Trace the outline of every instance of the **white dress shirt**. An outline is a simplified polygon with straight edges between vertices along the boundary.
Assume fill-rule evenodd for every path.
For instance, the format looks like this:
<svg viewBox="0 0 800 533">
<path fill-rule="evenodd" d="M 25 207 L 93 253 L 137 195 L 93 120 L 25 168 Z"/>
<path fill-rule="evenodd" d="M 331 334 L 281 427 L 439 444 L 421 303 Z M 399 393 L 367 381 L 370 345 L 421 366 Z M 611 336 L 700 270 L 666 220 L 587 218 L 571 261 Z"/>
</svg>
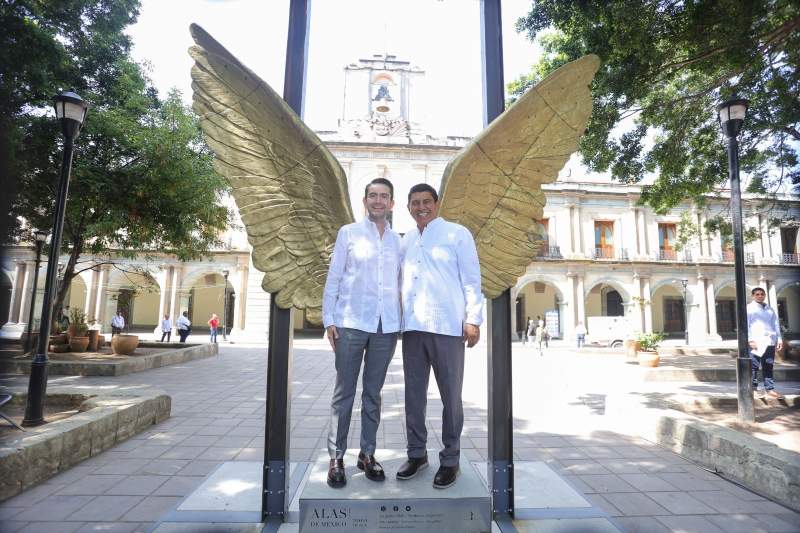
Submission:
<svg viewBox="0 0 800 533">
<path fill-rule="evenodd" d="M 176 326 L 178 330 L 184 330 L 188 329 L 191 325 L 191 321 L 187 318 L 189 317 L 181 316 L 176 320 Z"/>
<path fill-rule="evenodd" d="M 116 315 L 111 319 L 111 324 L 113 327 L 122 328 L 124 327 L 125 323 L 124 317 L 120 315 Z"/>
<path fill-rule="evenodd" d="M 403 256 L 402 283 L 403 331 L 420 331 L 459 337 L 463 336 L 463 323 L 479 326 L 483 321 L 483 296 L 481 292 L 481 279 L 479 262 L 476 247 L 471 233 L 463 226 L 437 218 L 427 224 L 422 234 L 416 227 L 404 236 L 402 246 Z"/>
<path fill-rule="evenodd" d="M 350 328 L 372 333 L 376 332 L 380 321 L 383 334 L 400 331 L 399 271 L 400 265 L 400 236 L 386 224 L 382 238 L 376 225 L 366 217 L 363 221 L 343 226 L 338 233 L 323 294 L 323 323 L 325 327 L 332 326 Z"/>
<path fill-rule="evenodd" d="M 172 329 L 172 324 L 170 319 L 163 319 L 161 323 L 161 326 L 162 332 L 170 332 Z"/>
<path fill-rule="evenodd" d="M 769 339 L 769 345 L 771 346 L 782 340 L 781 332 L 777 313 L 767 304 L 762 305 L 755 301 L 751 301 L 747 307 L 748 339 L 757 343 L 762 343 Z"/>
</svg>

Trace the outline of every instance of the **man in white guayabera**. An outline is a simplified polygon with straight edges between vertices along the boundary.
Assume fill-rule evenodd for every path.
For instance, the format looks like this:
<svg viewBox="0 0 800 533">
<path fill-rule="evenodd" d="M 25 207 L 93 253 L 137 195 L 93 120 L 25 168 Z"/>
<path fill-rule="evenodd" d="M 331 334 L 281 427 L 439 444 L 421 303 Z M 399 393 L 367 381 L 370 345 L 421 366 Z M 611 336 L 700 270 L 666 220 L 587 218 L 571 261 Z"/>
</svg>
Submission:
<svg viewBox="0 0 800 533">
<path fill-rule="evenodd" d="M 774 389 L 773 370 L 775 356 L 782 348 L 782 337 L 777 313 L 769 305 L 765 303 L 766 293 L 760 286 L 751 290 L 752 301 L 747 306 L 748 339 L 751 350 L 752 378 L 754 392 L 758 390 L 758 369 L 762 369 L 764 382 L 765 396 L 776 399 L 784 398 Z"/>
<path fill-rule="evenodd" d="M 408 210 L 418 226 L 404 236 L 402 246 L 403 365 L 405 385 L 405 404 L 408 460 L 401 466 L 396 475 L 399 480 L 411 479 L 428 464 L 427 454 L 426 399 L 431 367 L 434 373 L 443 405 L 441 441 L 445 448 L 439 452 L 440 467 L 434 477 L 434 488 L 446 488 L 454 484 L 459 471 L 460 441 L 463 424 L 462 390 L 464 368 L 465 344 L 471 348 L 478 342 L 483 315 L 483 300 L 479 260 L 473 237 L 467 228 L 438 217 L 439 206 L 437 192 L 428 184 L 418 184 L 409 189 Z"/>
<path fill-rule="evenodd" d="M 374 457 L 381 407 L 381 391 L 396 345 L 400 322 L 399 278 L 400 258 L 400 236 L 391 229 L 387 218 L 393 206 L 393 185 L 386 178 L 376 178 L 366 185 L 363 203 L 368 215 L 363 221 L 344 226 L 339 230 L 323 294 L 323 321 L 328 339 L 335 353 L 336 381 L 331 404 L 331 423 L 328 440 L 330 460 L 327 484 L 335 488 L 345 486 L 346 480 L 343 457 L 345 453 L 358 377 L 363 359 L 360 451 L 357 465 L 371 481 L 385 480 L 384 470 Z"/>
</svg>

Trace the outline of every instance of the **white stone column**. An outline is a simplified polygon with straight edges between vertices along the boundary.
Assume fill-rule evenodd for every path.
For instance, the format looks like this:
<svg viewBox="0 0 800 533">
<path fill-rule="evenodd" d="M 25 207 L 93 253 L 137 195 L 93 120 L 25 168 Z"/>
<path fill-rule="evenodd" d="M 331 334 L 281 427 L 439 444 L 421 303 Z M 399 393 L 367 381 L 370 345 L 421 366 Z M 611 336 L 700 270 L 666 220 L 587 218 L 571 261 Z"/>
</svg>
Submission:
<svg viewBox="0 0 800 533">
<path fill-rule="evenodd" d="M 84 307 L 84 311 L 87 322 L 92 319 L 96 319 L 95 307 L 97 288 L 97 277 L 98 273 L 94 266 L 90 271 L 90 280 L 87 286 L 87 292 Z"/>
<path fill-rule="evenodd" d="M 106 305 L 106 301 L 108 285 L 108 279 L 109 273 L 108 266 L 101 266 L 98 272 L 98 289 L 95 304 L 96 314 L 95 318 L 99 324 L 104 325 L 104 322 L 107 318 L 110 325 L 110 318 L 107 312 Z"/>
<path fill-rule="evenodd" d="M 20 262 L 16 262 L 14 265 L 15 272 L 14 276 L 9 304 L 9 313 L 7 319 L 7 324 L 13 324 L 17 323 L 17 305 L 16 305 L 19 294 L 19 290 L 18 288 L 20 284 L 23 270 L 24 263 Z"/>
<path fill-rule="evenodd" d="M 707 338 L 709 334 L 708 304 L 707 299 L 706 278 L 701 274 L 697 276 L 697 283 L 698 289 L 695 294 L 695 296 L 698 302 L 699 315 L 698 320 L 701 323 L 703 336 Z"/>
<path fill-rule="evenodd" d="M 574 204 L 565 204 L 562 216 L 561 214 L 562 221 L 568 230 L 563 234 L 561 244 L 564 248 L 563 253 L 567 256 L 575 253 L 575 229 L 573 225 L 573 212 Z"/>
<path fill-rule="evenodd" d="M 29 294 L 32 286 L 32 279 L 34 264 L 32 261 L 26 261 L 24 266 L 25 266 L 20 295 L 20 302 L 17 322 L 21 324 L 27 325 L 32 294 Z"/>
<path fill-rule="evenodd" d="M 168 290 L 169 270 L 170 267 L 165 264 L 162 264 L 158 273 L 155 279 L 159 287 L 160 294 L 159 295 L 159 307 L 158 316 L 160 321 L 166 312 L 167 306 L 167 300 L 169 289 Z"/>
<path fill-rule="evenodd" d="M 182 266 L 173 266 L 172 275 L 172 281 L 170 303 L 168 308 L 171 317 L 176 317 L 179 313 L 179 307 L 180 303 L 177 296 L 179 288 L 181 287 L 182 281 Z M 159 321 L 163 315 L 163 314 L 159 317 Z"/>
<path fill-rule="evenodd" d="M 575 326 L 574 322 L 569 315 L 570 315 L 569 303 L 565 301 L 558 302 L 559 315 L 559 319 L 561 330 L 562 339 L 570 339 L 574 338 L 574 334 Z"/>
<path fill-rule="evenodd" d="M 686 307 L 686 318 L 687 322 L 686 327 L 688 331 L 690 345 L 700 345 L 704 344 L 707 338 L 705 304 L 705 290 L 704 279 L 698 275 L 694 284 L 687 285 L 687 297 L 684 303 Z"/>
<path fill-rule="evenodd" d="M 710 277 L 706 281 L 706 295 L 708 310 L 709 336 L 710 340 L 721 340 L 721 336 L 719 335 L 717 327 L 716 306 L 714 282 Z"/>
<path fill-rule="evenodd" d="M 646 214 L 646 209 L 639 209 L 638 223 L 637 232 L 639 237 L 639 241 L 638 245 L 639 251 L 640 256 L 649 256 L 649 251 L 647 235 Z"/>
<path fill-rule="evenodd" d="M 777 305 L 778 301 L 777 297 L 777 293 L 774 281 L 770 280 L 765 280 L 767 285 L 767 291 L 768 303 L 777 313 Z"/>
<path fill-rule="evenodd" d="M 256 269 L 252 263 L 252 258 L 248 265 L 248 271 L 247 290 L 244 329 L 248 338 L 266 343 L 269 324 L 269 319 L 270 295 L 263 290 L 261 285 L 264 274 Z"/>
<path fill-rule="evenodd" d="M 651 299 L 652 297 L 650 287 L 650 277 L 642 277 L 642 297 L 645 304 L 643 309 L 644 319 L 644 333 L 653 333 L 652 316 L 652 303 Z"/>
<path fill-rule="evenodd" d="M 578 323 L 583 323 L 586 327 L 585 304 L 584 281 L 583 275 L 577 275 L 576 278 L 577 307 Z"/>
<path fill-rule="evenodd" d="M 236 294 L 235 308 L 234 329 L 236 329 L 240 332 L 243 331 L 246 323 L 247 315 L 247 301 L 248 291 L 249 269 L 247 264 L 237 266 L 237 269 L 239 281 L 238 282 Z"/>
</svg>

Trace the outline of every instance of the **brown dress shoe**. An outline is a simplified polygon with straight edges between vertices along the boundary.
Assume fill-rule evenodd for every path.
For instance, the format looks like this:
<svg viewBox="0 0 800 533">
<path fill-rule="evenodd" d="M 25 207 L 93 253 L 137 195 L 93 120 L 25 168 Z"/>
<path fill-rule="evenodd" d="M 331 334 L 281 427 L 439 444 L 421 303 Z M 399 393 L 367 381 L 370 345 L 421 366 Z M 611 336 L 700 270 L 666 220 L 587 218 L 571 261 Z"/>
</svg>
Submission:
<svg viewBox="0 0 800 533">
<path fill-rule="evenodd" d="M 327 484 L 333 488 L 340 488 L 346 485 L 346 479 L 343 459 L 331 459 L 327 479 Z"/>
<path fill-rule="evenodd" d="M 434 488 L 444 489 L 453 485 L 456 481 L 457 476 L 459 472 L 459 465 L 450 467 L 446 466 L 440 466 L 434 478 L 433 484 Z"/>
<path fill-rule="evenodd" d="M 374 481 L 385 481 L 385 474 L 381 465 L 375 460 L 374 455 L 366 455 L 362 453 L 359 453 L 357 465 L 359 469 L 364 471 L 367 478 Z"/>
</svg>

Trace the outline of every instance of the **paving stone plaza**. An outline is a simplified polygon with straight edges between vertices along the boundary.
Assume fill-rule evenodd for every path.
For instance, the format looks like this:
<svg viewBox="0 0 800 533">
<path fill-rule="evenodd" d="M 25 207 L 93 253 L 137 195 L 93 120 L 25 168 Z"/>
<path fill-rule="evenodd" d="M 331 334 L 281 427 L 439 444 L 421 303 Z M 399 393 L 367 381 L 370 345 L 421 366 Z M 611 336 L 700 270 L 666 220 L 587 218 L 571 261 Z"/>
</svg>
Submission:
<svg viewBox="0 0 800 533">
<path fill-rule="evenodd" d="M 605 419 L 605 397 L 622 392 L 676 394 L 733 392 L 734 383 L 650 382 L 636 379 L 634 373 L 621 373 L 607 352 L 598 351 L 596 360 L 564 346 L 553 346 L 541 357 L 530 347 L 514 344 L 514 460 L 550 471 L 589 504 L 579 512 L 567 505 L 536 509 L 537 493 L 518 484 L 517 507 L 523 517 L 515 525 L 519 531 L 766 532 L 800 532 L 800 515 L 638 436 L 619 433 Z M 192 525 L 168 524 L 164 520 L 215 471 L 228 462 L 257 462 L 263 460 L 265 397 L 266 346 L 223 344 L 215 357 L 113 378 L 51 377 L 49 387 L 69 386 L 92 390 L 165 390 L 173 399 L 170 419 L 0 504 L 0 532 L 142 531 L 192 531 Z M 312 462 L 325 452 L 333 367 L 332 353 L 322 339 L 295 339 L 292 375 L 291 461 L 298 463 Z M 467 353 L 464 394 L 466 420 L 462 442 L 462 454 L 480 469 L 487 457 L 486 346 L 482 343 Z M 402 365 L 399 346 L 383 389 L 383 415 L 377 447 L 402 452 L 405 446 Z M 441 404 L 434 384 L 428 402 L 429 448 L 440 446 Z M 350 446 L 358 447 L 359 417 L 357 398 L 350 434 Z M 3 386 L 24 386 L 28 378 L 5 374 L 0 381 Z M 780 389 L 789 396 L 800 392 L 799 383 L 779 383 Z M 348 476 L 360 475 L 348 464 Z"/>
</svg>

